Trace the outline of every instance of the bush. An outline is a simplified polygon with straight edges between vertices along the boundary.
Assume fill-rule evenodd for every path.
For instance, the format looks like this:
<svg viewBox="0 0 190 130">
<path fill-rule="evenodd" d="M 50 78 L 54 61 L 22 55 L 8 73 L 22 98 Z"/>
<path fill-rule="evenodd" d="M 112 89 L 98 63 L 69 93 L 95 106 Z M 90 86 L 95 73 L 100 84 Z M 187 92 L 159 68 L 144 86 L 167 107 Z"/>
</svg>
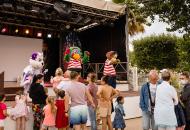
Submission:
<svg viewBox="0 0 190 130">
<path fill-rule="evenodd" d="M 176 44 L 178 39 L 177 37 L 172 35 L 167 35 L 163 34 L 161 35 L 157 35 L 159 36 L 154 35 L 138 40 L 133 41 L 134 48 L 135 62 L 138 68 L 145 70 L 148 69 L 156 69 L 160 70 L 164 68 L 173 69 L 175 69 L 177 66 L 179 61 L 178 54 L 177 44 Z"/>
<path fill-rule="evenodd" d="M 190 71 L 190 39 L 181 39 L 183 38 L 179 39 L 177 43 L 179 56 L 179 62 L 177 70 L 180 71 Z"/>
</svg>

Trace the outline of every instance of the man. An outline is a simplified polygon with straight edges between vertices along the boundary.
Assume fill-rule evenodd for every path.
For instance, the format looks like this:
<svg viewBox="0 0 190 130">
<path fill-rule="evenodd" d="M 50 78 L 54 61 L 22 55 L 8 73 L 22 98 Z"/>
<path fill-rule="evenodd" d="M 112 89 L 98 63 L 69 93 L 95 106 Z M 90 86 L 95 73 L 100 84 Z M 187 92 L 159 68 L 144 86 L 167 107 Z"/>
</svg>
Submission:
<svg viewBox="0 0 190 130">
<path fill-rule="evenodd" d="M 183 104 L 185 109 L 186 125 L 185 130 L 190 130 L 190 86 L 189 77 L 189 73 L 187 72 L 183 72 L 180 76 L 180 81 L 183 86 L 184 86 L 181 94 L 180 98 Z"/>
<path fill-rule="evenodd" d="M 171 75 L 169 71 L 163 71 L 161 77 L 162 75 L 162 83 L 158 85 L 156 92 L 156 97 L 155 104 L 154 115 L 155 123 L 158 127 L 158 130 L 176 130 L 177 122 L 176 115 L 174 110 L 174 106 L 178 104 L 178 100 L 177 93 L 174 87 L 170 85 L 170 83 Z"/>
<path fill-rule="evenodd" d="M 156 128 L 155 123 L 153 115 L 155 103 L 156 91 L 158 83 L 158 74 L 156 70 L 151 70 L 149 73 L 149 82 L 146 83 L 142 86 L 140 94 L 140 107 L 142 111 L 143 125 L 143 130 L 147 130 L 151 129 L 153 130 L 157 130 L 157 126 Z"/>
</svg>

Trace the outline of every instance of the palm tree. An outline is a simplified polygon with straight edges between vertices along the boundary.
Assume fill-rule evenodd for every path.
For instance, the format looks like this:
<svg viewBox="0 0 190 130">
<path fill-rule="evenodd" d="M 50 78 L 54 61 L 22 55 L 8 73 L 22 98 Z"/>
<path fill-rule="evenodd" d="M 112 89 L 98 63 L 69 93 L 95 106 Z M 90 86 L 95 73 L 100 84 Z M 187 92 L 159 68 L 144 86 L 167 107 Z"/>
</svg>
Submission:
<svg viewBox="0 0 190 130">
<path fill-rule="evenodd" d="M 130 36 L 133 36 L 139 33 L 143 33 L 145 31 L 144 26 L 146 24 L 147 24 L 146 18 L 145 16 L 140 9 L 140 5 L 139 4 L 134 1 L 136 0 L 111 0 L 115 3 L 120 4 L 126 4 L 127 6 L 128 23 L 128 32 Z"/>
<path fill-rule="evenodd" d="M 130 83 L 132 83 L 129 77 L 130 77 L 129 70 L 129 65 L 130 61 L 129 56 L 129 35 L 132 36 L 133 36 L 139 33 L 143 33 L 145 31 L 144 26 L 146 24 L 147 24 L 146 18 L 145 16 L 147 15 L 143 14 L 143 12 L 139 9 L 141 9 L 139 4 L 137 3 L 133 0 L 111 0 L 115 3 L 120 4 L 126 4 L 127 6 L 127 12 L 126 10 L 127 14 L 126 19 L 127 21 L 125 29 L 126 27 L 126 53 L 127 53 L 126 57 L 128 62 L 127 63 L 127 77 L 128 77 L 127 79 L 129 87 L 129 90 L 134 90 L 134 86 Z"/>
</svg>

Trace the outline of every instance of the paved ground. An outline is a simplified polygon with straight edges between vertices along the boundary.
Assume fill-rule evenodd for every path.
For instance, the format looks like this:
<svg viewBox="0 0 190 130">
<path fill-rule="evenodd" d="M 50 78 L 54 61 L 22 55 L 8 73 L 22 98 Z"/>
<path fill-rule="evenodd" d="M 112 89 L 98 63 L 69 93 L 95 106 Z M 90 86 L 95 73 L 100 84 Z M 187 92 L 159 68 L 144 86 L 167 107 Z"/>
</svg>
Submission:
<svg viewBox="0 0 190 130">
<path fill-rule="evenodd" d="M 142 130 L 142 124 L 141 126 L 142 122 L 141 118 L 136 118 L 134 119 L 126 120 L 126 126 L 125 130 Z M 91 128 L 87 129 L 90 130 L 90 129 Z"/>
</svg>

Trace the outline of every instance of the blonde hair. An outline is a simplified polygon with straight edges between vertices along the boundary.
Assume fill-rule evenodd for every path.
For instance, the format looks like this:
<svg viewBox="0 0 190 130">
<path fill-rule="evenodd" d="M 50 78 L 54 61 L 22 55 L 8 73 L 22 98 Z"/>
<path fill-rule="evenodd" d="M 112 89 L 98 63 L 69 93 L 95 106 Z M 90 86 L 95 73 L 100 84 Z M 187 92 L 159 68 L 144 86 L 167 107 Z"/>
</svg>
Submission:
<svg viewBox="0 0 190 130">
<path fill-rule="evenodd" d="M 63 72 L 61 68 L 57 68 L 55 72 L 55 76 L 63 76 Z"/>
<path fill-rule="evenodd" d="M 50 96 L 48 98 L 47 96 L 47 100 L 46 98 L 48 105 L 49 103 L 51 107 L 51 111 L 52 113 L 56 113 L 57 107 L 56 109 L 54 97 Z"/>
</svg>

